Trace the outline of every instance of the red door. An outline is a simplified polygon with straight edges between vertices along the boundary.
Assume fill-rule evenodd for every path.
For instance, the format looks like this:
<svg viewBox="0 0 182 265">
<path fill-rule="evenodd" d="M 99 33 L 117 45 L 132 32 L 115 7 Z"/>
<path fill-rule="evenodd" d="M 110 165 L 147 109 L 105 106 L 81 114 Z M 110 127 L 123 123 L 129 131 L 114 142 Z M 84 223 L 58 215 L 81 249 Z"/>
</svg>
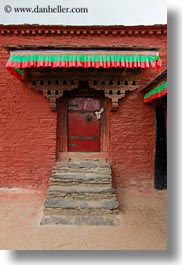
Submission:
<svg viewBox="0 0 182 265">
<path fill-rule="evenodd" d="M 68 151 L 73 152 L 100 152 L 100 120 L 95 114 L 95 112 L 100 110 L 101 106 L 100 105 L 100 99 L 95 97 L 77 97 L 73 98 L 69 98 L 68 101 Z"/>
</svg>

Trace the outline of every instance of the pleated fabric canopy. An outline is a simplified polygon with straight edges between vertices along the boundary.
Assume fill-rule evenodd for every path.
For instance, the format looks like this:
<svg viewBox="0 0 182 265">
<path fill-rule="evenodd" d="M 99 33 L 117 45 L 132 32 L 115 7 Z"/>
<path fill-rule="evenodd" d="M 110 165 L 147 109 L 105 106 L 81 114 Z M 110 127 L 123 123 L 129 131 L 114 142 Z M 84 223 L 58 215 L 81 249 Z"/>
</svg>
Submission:
<svg viewBox="0 0 182 265">
<path fill-rule="evenodd" d="M 167 94 L 167 81 L 165 82 L 159 86 L 156 87 L 152 89 L 147 93 L 144 96 L 144 102 L 147 103 L 155 99 L 160 98 L 165 95 Z"/>
<path fill-rule="evenodd" d="M 22 69 L 29 68 L 42 68 L 46 67 L 55 68 L 79 68 L 77 67 L 86 68 L 155 68 L 160 72 L 161 62 L 158 51 L 123 51 L 93 50 L 41 50 L 37 51 L 29 50 L 22 50 L 20 51 L 11 51 L 9 59 L 6 65 L 7 70 L 14 76 L 18 79 L 21 80 Z"/>
</svg>

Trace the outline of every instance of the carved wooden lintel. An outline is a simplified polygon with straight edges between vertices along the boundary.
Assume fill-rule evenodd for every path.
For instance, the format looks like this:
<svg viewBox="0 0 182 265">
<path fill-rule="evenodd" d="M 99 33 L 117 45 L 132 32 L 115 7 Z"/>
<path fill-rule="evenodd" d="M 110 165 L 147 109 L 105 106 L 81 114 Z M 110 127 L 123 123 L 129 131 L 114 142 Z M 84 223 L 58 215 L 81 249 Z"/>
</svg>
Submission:
<svg viewBox="0 0 182 265">
<path fill-rule="evenodd" d="M 57 109 L 56 103 L 59 98 L 63 97 L 64 91 L 68 91 L 79 88 L 80 80 L 87 80 L 89 87 L 98 91 L 100 90 L 104 91 L 105 96 L 111 100 L 112 104 L 111 111 L 117 111 L 119 104 L 119 100 L 125 97 L 126 91 L 133 91 L 137 89 L 140 85 L 140 73 L 136 72 L 129 72 L 125 73 L 117 72 L 116 73 L 112 72 L 102 72 L 102 74 L 98 72 L 87 71 L 86 74 L 82 72 L 77 74 L 67 71 L 69 72 L 64 72 L 58 75 L 52 74 L 47 75 L 42 73 L 33 75 L 32 74 L 29 83 L 33 90 L 42 92 L 44 97 L 50 101 L 50 106 L 51 110 L 56 111 Z"/>
</svg>

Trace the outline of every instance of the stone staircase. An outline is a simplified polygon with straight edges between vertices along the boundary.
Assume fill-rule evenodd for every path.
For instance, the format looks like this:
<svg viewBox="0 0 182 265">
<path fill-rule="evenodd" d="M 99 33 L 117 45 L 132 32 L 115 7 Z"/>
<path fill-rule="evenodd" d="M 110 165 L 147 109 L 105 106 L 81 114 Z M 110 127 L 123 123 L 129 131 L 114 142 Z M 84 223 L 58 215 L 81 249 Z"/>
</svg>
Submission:
<svg viewBox="0 0 182 265">
<path fill-rule="evenodd" d="M 78 225 L 86 224 L 89 225 L 115 225 L 119 224 L 119 220 L 117 216 L 119 212 L 118 205 L 114 189 L 112 187 L 112 179 L 111 168 L 108 162 L 102 159 L 103 160 L 71 160 L 68 162 L 59 163 L 52 173 L 50 180 L 50 184 L 47 193 L 46 200 L 44 204 L 43 216 L 41 222 L 42 225 L 62 224 L 69 225 L 73 224 Z"/>
</svg>

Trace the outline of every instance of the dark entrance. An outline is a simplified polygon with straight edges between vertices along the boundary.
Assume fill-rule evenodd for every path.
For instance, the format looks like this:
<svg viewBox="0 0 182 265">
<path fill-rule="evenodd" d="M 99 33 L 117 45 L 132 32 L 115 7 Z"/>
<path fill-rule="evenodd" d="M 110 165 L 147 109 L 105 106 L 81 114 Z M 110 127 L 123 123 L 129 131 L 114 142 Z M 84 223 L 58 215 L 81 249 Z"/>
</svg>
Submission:
<svg viewBox="0 0 182 265">
<path fill-rule="evenodd" d="M 68 151 L 73 152 L 100 152 L 100 130 L 101 112 L 99 116 L 99 113 L 104 109 L 101 109 L 100 99 L 95 97 L 74 97 L 68 99 Z"/>
<path fill-rule="evenodd" d="M 166 130 L 166 119 L 165 110 L 163 106 L 156 106 L 155 110 L 156 116 L 156 143 L 155 162 L 155 178 L 154 185 L 156 189 L 166 189 L 167 187 L 167 149 Z"/>
</svg>

